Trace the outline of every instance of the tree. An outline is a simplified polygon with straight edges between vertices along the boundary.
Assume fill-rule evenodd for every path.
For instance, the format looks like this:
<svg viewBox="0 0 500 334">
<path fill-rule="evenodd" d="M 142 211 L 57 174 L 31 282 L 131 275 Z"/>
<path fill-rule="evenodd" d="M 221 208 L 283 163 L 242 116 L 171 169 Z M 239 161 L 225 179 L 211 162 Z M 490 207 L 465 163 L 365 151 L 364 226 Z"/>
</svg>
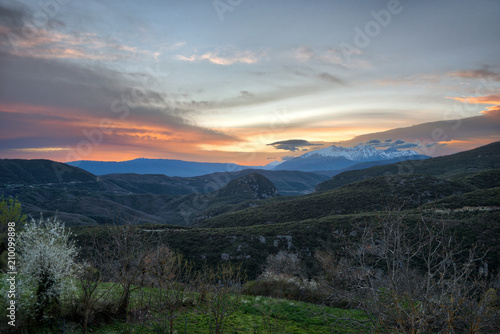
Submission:
<svg viewBox="0 0 500 334">
<path fill-rule="evenodd" d="M 286 278 L 291 278 L 296 276 L 303 277 L 304 269 L 300 260 L 297 254 L 284 251 L 280 250 L 277 254 L 273 255 L 269 255 L 266 259 L 266 264 L 263 276 L 272 276 Z"/>
<path fill-rule="evenodd" d="M 96 305 L 100 300 L 109 296 L 111 289 L 107 289 L 103 292 L 99 292 L 98 289 L 102 282 L 100 272 L 89 264 L 84 262 L 81 266 L 78 276 L 78 281 L 77 283 L 82 292 L 80 297 L 78 300 L 78 311 L 80 311 L 83 318 L 83 333 L 88 334 L 88 325 L 97 307 Z"/>
<path fill-rule="evenodd" d="M 22 214 L 21 204 L 18 200 L 11 197 L 6 199 L 3 195 L 0 198 L 0 270 L 6 270 L 7 258 L 7 253 L 8 246 L 7 239 L 8 223 L 15 222 L 15 229 L 18 234 L 21 230 L 27 219 L 25 214 Z"/>
<path fill-rule="evenodd" d="M 161 324 L 163 319 L 155 324 L 169 329 L 169 333 L 174 334 L 174 321 L 179 311 L 184 304 L 187 294 L 190 290 L 193 280 L 192 264 L 185 260 L 181 254 L 176 254 L 166 246 L 161 245 L 145 259 L 147 272 L 149 276 L 148 279 L 157 290 L 155 294 L 158 310 L 161 316 L 166 312 L 166 321 L 163 326 Z"/>
<path fill-rule="evenodd" d="M 72 241 L 70 241 L 71 232 L 66 229 L 63 223 L 55 218 L 33 220 L 25 226 L 25 230 L 18 235 L 19 269 L 24 285 L 28 289 L 34 289 L 36 298 L 35 305 L 35 319 L 40 321 L 51 315 L 58 315 L 60 308 L 60 296 L 72 286 L 69 278 L 73 276 L 76 268 L 75 259 L 77 255 L 77 249 Z M 52 309 L 54 314 L 48 314 L 48 309 Z"/>
<path fill-rule="evenodd" d="M 205 285 L 207 292 L 205 302 L 205 311 L 209 319 L 210 327 L 210 333 L 222 334 L 228 318 L 238 310 L 241 304 L 241 298 L 240 289 L 243 278 L 241 272 L 241 266 L 235 266 L 230 263 L 219 264 L 216 269 L 210 268 L 203 269 L 201 280 Z"/>
<path fill-rule="evenodd" d="M 79 267 L 77 284 L 81 292 L 76 304 L 76 311 L 83 319 L 83 330 L 84 334 L 88 334 L 88 325 L 93 319 L 95 314 L 110 309 L 113 304 L 111 297 L 114 288 L 116 284 L 114 283 L 102 284 L 104 283 L 102 271 L 97 268 L 102 268 L 103 261 L 102 253 L 97 250 L 100 246 L 95 230 L 91 235 L 91 238 L 87 245 L 92 251 L 85 255 L 85 260 Z"/>
<path fill-rule="evenodd" d="M 100 264 L 98 269 L 102 271 L 104 278 L 110 281 L 115 282 L 121 286 L 122 292 L 117 307 L 117 316 L 127 319 L 131 294 L 135 290 L 141 288 L 144 284 L 148 276 L 147 264 L 148 266 L 148 258 L 154 253 L 154 249 L 152 245 L 152 234 L 141 230 L 138 226 L 129 223 L 124 225 L 119 225 L 110 227 L 110 234 L 111 240 L 106 240 L 101 247 L 97 247 L 94 251 L 99 253 Z"/>
<path fill-rule="evenodd" d="M 499 314 L 486 300 L 487 284 L 485 277 L 481 277 L 478 270 L 483 258 L 478 255 L 476 249 L 465 249 L 459 245 L 443 223 L 434 219 L 421 218 L 416 224 L 405 217 L 399 209 L 387 211 L 376 224 L 357 227 L 361 235 L 357 240 L 346 245 L 342 254 L 336 256 L 332 254 L 324 253 L 318 256 L 323 266 L 332 298 L 338 302 L 342 301 L 347 302 L 349 307 L 363 310 L 371 318 L 369 322 L 361 325 L 370 325 L 380 330 L 388 332 L 418 333 L 440 331 L 446 333 L 465 332 L 478 333 L 487 328 L 491 328 Z"/>
</svg>

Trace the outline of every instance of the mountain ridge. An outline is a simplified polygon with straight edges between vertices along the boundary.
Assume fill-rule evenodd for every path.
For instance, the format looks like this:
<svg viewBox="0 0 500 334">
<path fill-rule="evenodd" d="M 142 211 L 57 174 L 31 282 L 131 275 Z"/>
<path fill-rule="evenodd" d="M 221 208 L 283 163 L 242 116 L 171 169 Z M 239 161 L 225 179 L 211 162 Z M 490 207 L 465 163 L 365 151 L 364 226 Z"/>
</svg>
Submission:
<svg viewBox="0 0 500 334">
<path fill-rule="evenodd" d="M 201 162 L 187 161 L 175 159 L 160 159 L 139 158 L 125 161 L 102 161 L 82 160 L 65 163 L 68 165 L 78 167 L 95 175 L 102 175 L 120 173 L 153 174 L 161 174 L 173 177 L 188 177 L 204 175 L 217 172 L 229 172 L 238 171 L 246 169 L 250 169 L 265 168 L 262 166 L 245 166 L 232 163 L 223 163 Z"/>
<path fill-rule="evenodd" d="M 487 170 L 500 168 L 500 142 L 494 142 L 477 148 L 449 155 L 422 160 L 416 160 L 404 161 L 393 164 L 380 166 L 374 166 L 366 169 L 346 171 L 334 176 L 329 180 L 321 183 L 316 186 L 316 191 L 328 191 L 350 183 L 377 176 L 393 174 L 407 174 L 416 173 L 434 176 L 446 177 L 463 174 L 469 174 L 475 172 L 481 172 Z"/>
<path fill-rule="evenodd" d="M 380 150 L 368 145 L 360 145 L 352 147 L 345 147 L 332 145 L 328 147 L 308 152 L 302 155 L 286 161 L 274 167 L 273 170 L 298 170 L 305 171 L 326 170 L 339 170 L 348 168 L 359 163 L 398 159 L 410 160 L 430 158 L 411 150 L 397 150 L 394 146 L 384 150 Z"/>
</svg>

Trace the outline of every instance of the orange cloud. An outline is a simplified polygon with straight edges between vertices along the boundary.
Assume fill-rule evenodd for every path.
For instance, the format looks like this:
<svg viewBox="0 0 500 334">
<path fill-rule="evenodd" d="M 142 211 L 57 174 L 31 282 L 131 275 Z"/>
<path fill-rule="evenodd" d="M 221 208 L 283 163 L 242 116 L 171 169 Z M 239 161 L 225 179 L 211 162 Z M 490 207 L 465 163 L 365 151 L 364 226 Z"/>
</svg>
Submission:
<svg viewBox="0 0 500 334">
<path fill-rule="evenodd" d="M 203 156 L 206 152 L 200 148 L 200 144 L 226 145 L 239 141 L 237 137 L 232 137 L 216 131 L 187 124 L 179 124 L 162 122 L 162 115 L 154 115 L 148 118 L 140 115 L 132 115 L 122 120 L 111 113 L 108 118 L 92 115 L 80 110 L 67 110 L 63 108 L 54 108 L 26 105 L 0 105 L 0 111 L 5 122 L 1 126 L 0 138 L 10 143 L 8 147 L 0 151 L 2 155 L 8 158 L 47 158 L 64 162 L 76 160 L 122 160 L 141 157 L 186 159 L 197 160 L 196 157 Z"/>
<path fill-rule="evenodd" d="M 447 97 L 445 98 L 453 99 L 457 101 L 465 103 L 478 104 L 500 104 L 500 94 L 494 94 L 490 95 L 477 97 Z"/>
<path fill-rule="evenodd" d="M 476 97 L 446 97 L 463 103 L 476 104 L 480 104 L 495 105 L 490 107 L 486 107 L 486 110 L 481 111 L 482 114 L 486 114 L 493 117 L 500 117 L 500 94 L 491 94 L 491 95 Z"/>
<path fill-rule="evenodd" d="M 500 72 L 493 70 L 488 69 L 490 68 L 482 68 L 484 69 L 474 70 L 466 70 L 449 72 L 448 75 L 455 77 L 465 78 L 470 79 L 491 79 L 496 81 L 500 81 Z"/>
</svg>

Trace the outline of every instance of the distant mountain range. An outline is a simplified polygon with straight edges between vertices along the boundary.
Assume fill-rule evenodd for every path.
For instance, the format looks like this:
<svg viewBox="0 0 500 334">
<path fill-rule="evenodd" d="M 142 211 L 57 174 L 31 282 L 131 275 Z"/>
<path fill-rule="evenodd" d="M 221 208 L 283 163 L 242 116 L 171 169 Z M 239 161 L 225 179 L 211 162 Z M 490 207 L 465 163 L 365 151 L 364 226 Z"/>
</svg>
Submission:
<svg viewBox="0 0 500 334">
<path fill-rule="evenodd" d="M 117 173 L 155 174 L 163 174 L 169 176 L 188 177 L 204 175 L 217 172 L 232 172 L 255 168 L 266 168 L 259 166 L 244 166 L 232 163 L 217 163 L 195 162 L 167 159 L 155 159 L 140 158 L 132 160 L 118 162 L 108 161 L 90 161 L 86 160 L 70 162 L 66 164 L 81 168 L 95 175 L 101 175 Z"/>
<path fill-rule="evenodd" d="M 385 150 L 380 150 L 368 145 L 357 145 L 353 147 L 343 147 L 333 145 L 329 147 L 308 152 L 298 157 L 283 162 L 273 167 L 273 170 L 294 170 L 307 171 L 330 170 L 341 170 L 364 162 L 387 161 L 394 162 L 395 158 L 399 161 L 404 160 L 425 159 L 430 158 L 411 150 L 398 150 L 392 147 Z"/>
<path fill-rule="evenodd" d="M 404 160 L 429 158 L 410 150 L 400 151 L 394 148 L 389 148 L 385 150 L 380 150 L 364 145 L 358 145 L 354 147 L 347 147 L 333 146 L 308 152 L 293 159 L 281 162 L 274 161 L 265 166 L 244 166 L 232 163 L 217 163 L 195 162 L 166 159 L 151 159 L 141 158 L 127 161 L 117 162 L 91 161 L 84 160 L 66 163 L 72 166 L 78 167 L 95 175 L 102 175 L 120 173 L 151 174 L 161 174 L 173 177 L 190 177 L 219 172 L 236 172 L 250 169 L 304 171 L 305 172 L 341 170 L 365 162 L 387 161 L 389 163 Z"/>
</svg>

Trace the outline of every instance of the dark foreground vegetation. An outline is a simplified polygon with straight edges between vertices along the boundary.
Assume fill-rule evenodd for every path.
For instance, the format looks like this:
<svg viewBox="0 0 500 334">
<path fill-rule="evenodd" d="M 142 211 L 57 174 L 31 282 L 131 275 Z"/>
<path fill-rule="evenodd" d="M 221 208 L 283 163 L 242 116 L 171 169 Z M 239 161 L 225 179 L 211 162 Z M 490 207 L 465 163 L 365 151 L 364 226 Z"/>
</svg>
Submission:
<svg viewBox="0 0 500 334">
<path fill-rule="evenodd" d="M 496 333 L 500 328 L 499 276 L 487 263 L 483 249 L 462 246 L 441 220 L 420 215 L 418 220 L 408 216 L 400 207 L 375 214 L 368 220 L 360 220 L 347 230 L 340 227 L 328 233 L 332 243 L 314 249 L 307 261 L 304 255 L 286 247 L 266 257 L 254 278 L 249 279 L 240 261 L 224 258 L 215 263 L 191 260 L 170 246 L 160 226 L 125 224 L 86 230 L 86 234 L 72 235 L 58 219 L 43 219 L 25 223 L 18 237 L 18 257 L 16 328 L 2 322 L 2 331 L 16 333 L 323 333 L 433 333 Z M 16 202 L 3 200 L 2 205 L 15 221 L 25 221 Z M 6 275 L 2 279 L 2 308 L 7 310 Z"/>
</svg>

